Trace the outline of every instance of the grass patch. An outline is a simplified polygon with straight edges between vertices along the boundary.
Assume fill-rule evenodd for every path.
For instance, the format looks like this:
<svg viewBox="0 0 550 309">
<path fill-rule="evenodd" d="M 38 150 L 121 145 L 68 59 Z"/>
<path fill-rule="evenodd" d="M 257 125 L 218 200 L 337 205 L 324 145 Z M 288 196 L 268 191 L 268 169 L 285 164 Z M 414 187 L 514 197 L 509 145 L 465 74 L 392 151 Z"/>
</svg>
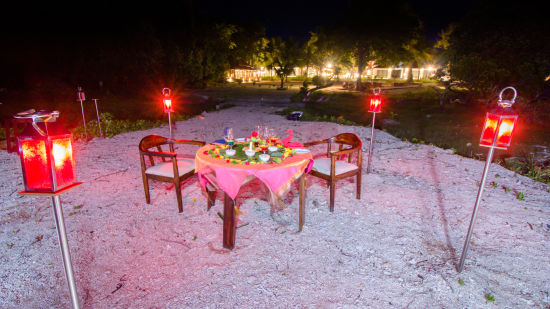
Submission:
<svg viewBox="0 0 550 309">
<path fill-rule="evenodd" d="M 484 159 L 487 153 L 487 149 L 479 146 L 481 128 L 487 109 L 485 105 L 473 104 L 447 103 L 442 110 L 439 106 L 439 97 L 435 91 L 427 87 L 420 87 L 412 90 L 392 93 L 390 90 L 385 93 L 385 100 L 382 113 L 377 114 L 375 127 L 404 140 L 420 144 L 431 144 L 446 149 L 451 149 L 454 153 L 471 158 Z M 520 123 L 518 129 L 515 133 L 512 146 L 508 151 L 497 150 L 495 154 L 495 161 L 508 168 L 536 180 L 550 184 L 550 162 L 534 162 L 532 155 L 534 145 L 541 145 L 545 147 L 550 147 L 550 142 L 547 137 L 550 136 L 550 127 L 525 121 Z M 310 95 L 310 101 L 306 103 L 305 109 L 301 109 L 304 113 L 303 120 L 324 121 L 329 121 L 347 124 L 370 125 L 372 120 L 372 114 L 367 112 L 368 95 L 352 92 L 330 92 L 316 91 Z M 297 108 L 283 110 L 280 114 L 288 114 Z"/>
</svg>

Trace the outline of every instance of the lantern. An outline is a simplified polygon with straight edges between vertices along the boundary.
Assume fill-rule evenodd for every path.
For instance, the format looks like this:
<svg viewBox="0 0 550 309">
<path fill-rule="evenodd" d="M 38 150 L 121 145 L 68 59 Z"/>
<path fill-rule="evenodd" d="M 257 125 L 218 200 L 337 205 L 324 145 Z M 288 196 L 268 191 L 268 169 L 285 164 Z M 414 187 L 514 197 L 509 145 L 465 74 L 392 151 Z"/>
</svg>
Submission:
<svg viewBox="0 0 550 309">
<path fill-rule="evenodd" d="M 477 196 L 470 223 L 459 264 L 458 268 L 458 272 L 462 272 L 465 260 L 469 246 L 476 218 L 488 172 L 491 163 L 493 159 L 494 149 L 506 149 L 510 146 L 513 132 L 518 119 L 518 114 L 511 108 L 517 96 L 516 90 L 512 87 L 506 87 L 500 92 L 499 97 L 498 106 L 486 114 L 485 121 L 480 140 L 480 146 L 489 147 L 489 150 Z M 515 94 L 511 100 L 504 100 L 502 97 L 503 93 L 510 88 Z"/>
<path fill-rule="evenodd" d="M 369 112 L 374 113 L 380 113 L 381 111 L 381 104 L 382 100 L 380 95 L 381 91 L 381 88 L 378 87 L 373 90 L 373 96 L 371 96 L 370 101 Z"/>
<path fill-rule="evenodd" d="M 76 177 L 72 149 L 72 135 L 60 124 L 55 121 L 60 113 L 56 111 L 51 112 L 31 110 L 14 115 L 15 118 L 27 118 L 32 119 L 32 125 L 26 127 L 18 138 L 18 143 L 25 190 L 18 193 L 25 195 L 48 196 L 52 198 L 54 215 L 63 262 L 73 308 L 79 308 L 78 297 L 74 277 L 62 210 L 60 195 L 82 184 L 74 181 Z"/>
<path fill-rule="evenodd" d="M 169 113 L 174 112 L 173 106 L 172 103 L 171 91 L 169 88 L 165 88 L 162 90 L 163 96 L 163 101 L 164 111 L 165 113 Z"/>
<path fill-rule="evenodd" d="M 368 155 L 367 172 L 368 173 L 372 172 L 371 171 L 371 164 L 374 136 L 374 130 L 376 113 L 382 112 L 381 111 L 381 102 L 382 102 L 380 94 L 381 94 L 381 87 L 377 87 L 373 89 L 373 95 L 370 99 L 369 110 L 373 115 L 371 126 L 371 135 L 369 151 Z"/>
<path fill-rule="evenodd" d="M 506 149 L 510 146 L 513 132 L 518 119 L 518 114 L 511 108 L 517 95 L 516 90 L 510 86 L 501 91 L 499 97 L 498 106 L 486 114 L 485 121 L 480 140 L 480 146 L 489 147 L 494 147 L 500 149 Z M 503 92 L 508 89 L 514 90 L 514 96 L 512 100 L 503 100 L 502 97 Z"/>
<path fill-rule="evenodd" d="M 56 122 L 47 122 L 54 119 L 60 114 L 56 111 L 52 112 L 41 111 L 31 114 L 16 115 L 17 118 L 33 118 L 32 126 L 27 126 L 18 137 L 18 142 L 20 158 L 22 167 L 25 191 L 30 192 L 56 192 L 73 184 L 76 178 L 72 151 L 72 135 L 60 124 Z"/>
<path fill-rule="evenodd" d="M 164 112 L 169 114 L 168 115 L 169 125 L 169 130 L 170 138 L 173 139 L 172 125 L 171 122 L 171 113 L 174 112 L 172 101 L 171 92 L 172 91 L 168 88 L 163 88 L 162 90 L 163 98 L 163 102 Z"/>
<path fill-rule="evenodd" d="M 78 86 L 77 89 L 77 98 L 81 105 L 81 110 L 82 114 L 84 131 L 86 138 L 86 140 L 88 140 L 85 116 L 83 106 L 83 101 L 85 101 L 85 94 L 82 89 L 82 87 Z"/>
</svg>

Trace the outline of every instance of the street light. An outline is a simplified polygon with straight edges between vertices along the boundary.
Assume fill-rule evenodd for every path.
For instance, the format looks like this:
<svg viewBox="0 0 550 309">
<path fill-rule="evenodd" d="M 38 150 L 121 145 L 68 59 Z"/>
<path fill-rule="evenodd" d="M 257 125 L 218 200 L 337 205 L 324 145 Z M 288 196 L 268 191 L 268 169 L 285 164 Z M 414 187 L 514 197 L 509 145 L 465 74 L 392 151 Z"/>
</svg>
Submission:
<svg viewBox="0 0 550 309">
<path fill-rule="evenodd" d="M 498 106 L 487 113 L 485 119 L 484 125 L 480 140 L 480 146 L 489 147 L 489 151 L 478 192 L 470 223 L 459 264 L 458 272 L 462 272 L 470 241 L 479 205 L 481 201 L 481 197 L 483 192 L 487 174 L 493 158 L 494 149 L 502 149 L 506 150 L 510 146 L 513 132 L 515 128 L 518 119 L 518 115 L 512 108 L 518 93 L 514 87 L 505 87 L 499 94 Z M 515 96 L 510 100 L 505 100 L 501 97 L 506 90 L 512 90 Z"/>
<path fill-rule="evenodd" d="M 172 139 L 173 137 L 171 121 L 171 113 L 174 112 L 172 101 L 171 90 L 168 88 L 163 88 L 162 90 L 163 98 L 163 102 L 164 112 L 169 114 L 168 115 L 169 124 L 170 138 Z"/>
<path fill-rule="evenodd" d="M 367 167 L 367 173 L 371 173 L 371 161 L 374 142 L 374 133 L 375 119 L 376 113 L 381 113 L 381 106 L 382 100 L 380 95 L 381 93 L 381 87 L 377 87 L 373 89 L 373 95 L 370 97 L 369 112 L 371 112 L 373 116 L 371 126 L 371 135 Z"/>
<path fill-rule="evenodd" d="M 72 135 L 60 123 L 54 122 L 59 115 L 59 111 L 32 111 L 15 114 L 14 118 L 27 118 L 32 119 L 32 126 L 27 126 L 17 138 L 25 190 L 18 193 L 25 195 L 47 196 L 52 198 L 54 215 L 66 277 L 68 284 L 73 308 L 79 308 L 78 298 L 74 278 L 70 254 L 59 195 L 82 184 L 76 181 L 76 177 L 72 145 Z"/>
</svg>

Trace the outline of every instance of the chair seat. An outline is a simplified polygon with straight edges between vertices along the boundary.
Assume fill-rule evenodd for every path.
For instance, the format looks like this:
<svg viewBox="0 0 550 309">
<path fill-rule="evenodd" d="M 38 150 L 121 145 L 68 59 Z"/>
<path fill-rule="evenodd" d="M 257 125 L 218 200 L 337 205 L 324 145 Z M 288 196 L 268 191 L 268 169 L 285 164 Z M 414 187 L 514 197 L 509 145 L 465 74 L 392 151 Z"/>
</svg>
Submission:
<svg viewBox="0 0 550 309">
<path fill-rule="evenodd" d="M 322 174 L 330 175 L 331 162 L 330 158 L 322 158 L 314 160 L 312 169 Z M 338 175 L 354 170 L 358 169 L 358 166 L 345 161 L 337 160 L 335 162 L 335 174 Z"/>
<path fill-rule="evenodd" d="M 162 162 L 150 167 L 146 169 L 145 173 L 150 175 L 154 175 L 168 177 L 174 177 L 173 168 L 172 162 Z M 177 161 L 179 176 L 189 173 L 190 171 L 194 171 L 195 167 L 195 163 L 193 159 L 178 158 Z"/>
</svg>

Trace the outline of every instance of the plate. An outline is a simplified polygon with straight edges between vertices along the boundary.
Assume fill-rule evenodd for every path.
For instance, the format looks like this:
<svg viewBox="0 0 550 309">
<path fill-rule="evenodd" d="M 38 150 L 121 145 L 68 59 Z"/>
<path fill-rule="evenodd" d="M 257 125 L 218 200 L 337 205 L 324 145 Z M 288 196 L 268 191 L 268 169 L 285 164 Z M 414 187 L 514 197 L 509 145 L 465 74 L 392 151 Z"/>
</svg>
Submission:
<svg viewBox="0 0 550 309">
<path fill-rule="evenodd" d="M 237 142 L 241 143 L 245 142 L 245 138 L 237 138 L 236 141 Z"/>
<path fill-rule="evenodd" d="M 294 149 L 296 153 L 303 153 L 301 154 L 305 153 L 309 153 L 310 151 L 310 150 L 302 148 L 296 148 L 298 149 Z"/>
</svg>

